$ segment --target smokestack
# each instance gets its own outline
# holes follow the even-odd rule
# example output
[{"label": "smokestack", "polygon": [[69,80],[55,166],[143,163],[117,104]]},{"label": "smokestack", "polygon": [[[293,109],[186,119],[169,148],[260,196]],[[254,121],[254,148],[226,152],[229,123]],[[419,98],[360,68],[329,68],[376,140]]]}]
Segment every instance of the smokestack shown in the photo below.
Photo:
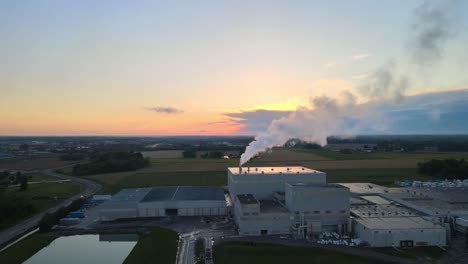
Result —
[{"label": "smokestack", "polygon": [[239,166],[239,174],[243,173],[242,172],[242,168],[243,167]]}]

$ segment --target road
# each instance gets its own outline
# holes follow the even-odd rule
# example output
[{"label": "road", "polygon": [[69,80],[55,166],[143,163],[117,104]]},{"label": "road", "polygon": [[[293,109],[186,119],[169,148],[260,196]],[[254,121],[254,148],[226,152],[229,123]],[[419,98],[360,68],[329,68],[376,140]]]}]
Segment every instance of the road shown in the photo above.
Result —
[{"label": "road", "polygon": [[101,185],[95,182],[86,179],[60,174],[55,171],[64,167],[59,168],[43,170],[41,172],[48,175],[59,178],[63,180],[67,180],[84,185],[86,188],[84,191],[65,200],[64,200],[55,206],[43,212],[37,214],[14,226],[0,232],[0,248],[4,248],[8,242],[10,242],[24,234],[28,231],[33,230],[38,224],[40,220],[47,213],[51,213],[62,207],[69,205],[72,201],[77,199],[82,196],[86,197],[90,197],[99,191],[102,187]]}]

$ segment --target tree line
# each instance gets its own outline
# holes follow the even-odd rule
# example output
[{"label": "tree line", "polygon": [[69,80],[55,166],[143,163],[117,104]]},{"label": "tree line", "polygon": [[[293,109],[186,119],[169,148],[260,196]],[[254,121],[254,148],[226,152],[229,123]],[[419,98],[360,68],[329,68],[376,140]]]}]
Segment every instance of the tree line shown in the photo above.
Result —
[{"label": "tree line", "polygon": [[61,218],[65,217],[70,211],[75,211],[79,209],[86,201],[83,197],[78,199],[74,200],[71,204],[65,207],[61,207],[56,211],[52,213],[48,213],[43,216],[39,223],[39,228],[41,232],[49,231],[51,230],[53,226],[57,224]]},{"label": "tree line", "polygon": [[460,159],[455,159],[446,159],[442,160],[438,159],[433,159],[429,161],[418,163],[418,168],[420,173],[424,174],[438,178],[445,179],[468,179],[468,162],[464,158]]},{"label": "tree line", "polygon": [[78,176],[105,173],[117,172],[133,170],[139,169],[149,165],[149,159],[143,157],[142,153],[127,151],[121,151],[117,152],[107,152],[94,154],[89,158],[91,158],[91,162],[83,164],[78,164],[73,167],[73,174]]}]

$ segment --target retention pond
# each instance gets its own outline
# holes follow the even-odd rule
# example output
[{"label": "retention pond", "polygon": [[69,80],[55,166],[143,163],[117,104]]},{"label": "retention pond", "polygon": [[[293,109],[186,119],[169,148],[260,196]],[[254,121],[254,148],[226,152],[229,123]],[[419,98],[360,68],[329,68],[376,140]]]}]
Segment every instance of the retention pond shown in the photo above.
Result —
[{"label": "retention pond", "polygon": [[39,251],[25,262],[27,264],[61,264],[65,263],[70,264],[96,263],[105,264],[112,264],[123,263],[136,244],[139,236],[135,234],[118,234],[114,235],[110,234],[96,235],[91,235],[79,235],[60,237],[56,239],[47,246]]}]

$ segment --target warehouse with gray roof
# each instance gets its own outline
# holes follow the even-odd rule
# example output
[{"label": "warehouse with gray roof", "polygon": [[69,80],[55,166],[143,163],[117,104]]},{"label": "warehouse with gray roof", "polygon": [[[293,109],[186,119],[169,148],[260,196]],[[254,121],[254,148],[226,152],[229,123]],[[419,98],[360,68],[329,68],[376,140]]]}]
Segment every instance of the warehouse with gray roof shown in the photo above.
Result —
[{"label": "warehouse with gray roof", "polygon": [[224,190],[220,187],[198,186],[167,186],[163,187],[125,189],[114,195],[110,201],[102,205],[100,212],[100,219],[103,221],[109,221],[124,218],[149,217],[180,216],[209,216],[226,215],[227,211],[226,200]]}]

